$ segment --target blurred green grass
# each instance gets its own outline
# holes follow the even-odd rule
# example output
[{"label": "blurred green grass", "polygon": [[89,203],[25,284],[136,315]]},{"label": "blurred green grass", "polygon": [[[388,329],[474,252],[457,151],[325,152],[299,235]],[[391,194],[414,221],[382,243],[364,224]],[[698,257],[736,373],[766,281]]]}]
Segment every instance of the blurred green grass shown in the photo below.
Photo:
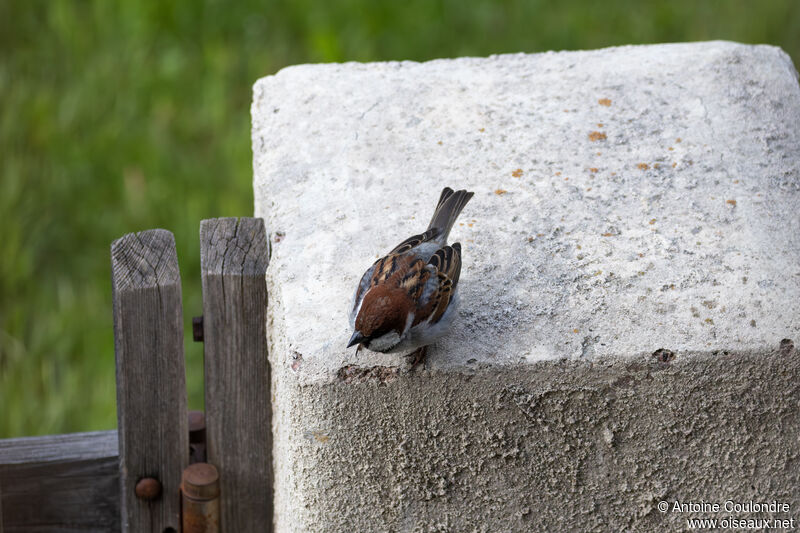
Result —
[{"label": "blurred green grass", "polygon": [[[116,426],[113,341],[109,263],[109,243],[127,232],[163,226],[175,233],[183,278],[186,336],[189,340],[191,315],[201,313],[198,230],[202,218],[252,215],[250,128],[251,83],[291,63],[412,59],[592,48],[625,44],[722,39],[779,45],[796,60],[800,55],[800,2],[792,0],[706,2],[696,1],[647,2],[628,0],[589,2],[412,0],[407,2],[357,0],[276,2],[50,1],[13,2],[0,0],[0,341],[0,437],[105,429]],[[202,347],[187,341],[189,405],[202,408]]]}]

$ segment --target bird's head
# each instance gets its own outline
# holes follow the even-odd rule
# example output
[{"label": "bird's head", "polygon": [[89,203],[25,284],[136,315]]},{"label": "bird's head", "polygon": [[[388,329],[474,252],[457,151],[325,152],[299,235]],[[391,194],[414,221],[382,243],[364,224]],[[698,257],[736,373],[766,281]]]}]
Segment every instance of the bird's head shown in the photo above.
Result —
[{"label": "bird's head", "polygon": [[406,291],[399,287],[390,287],[379,285],[368,291],[363,300],[355,321],[355,330],[348,344],[348,348],[358,344],[373,351],[384,352],[396,346],[401,340],[412,324],[414,317],[412,300]]}]

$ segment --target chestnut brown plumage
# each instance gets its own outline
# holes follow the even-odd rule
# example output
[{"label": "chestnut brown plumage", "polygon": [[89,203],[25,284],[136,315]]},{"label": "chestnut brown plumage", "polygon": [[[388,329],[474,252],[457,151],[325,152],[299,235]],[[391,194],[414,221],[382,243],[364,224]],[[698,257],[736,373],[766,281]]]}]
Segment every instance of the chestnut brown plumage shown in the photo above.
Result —
[{"label": "chestnut brown plumage", "polygon": [[355,345],[379,352],[397,352],[423,348],[445,334],[454,318],[461,265],[461,247],[459,243],[447,245],[447,238],[458,216],[474,193],[463,190],[455,191],[446,187],[442,192],[426,232],[408,238],[378,260],[365,272],[356,290],[351,315],[351,326],[355,329],[347,347]]}]

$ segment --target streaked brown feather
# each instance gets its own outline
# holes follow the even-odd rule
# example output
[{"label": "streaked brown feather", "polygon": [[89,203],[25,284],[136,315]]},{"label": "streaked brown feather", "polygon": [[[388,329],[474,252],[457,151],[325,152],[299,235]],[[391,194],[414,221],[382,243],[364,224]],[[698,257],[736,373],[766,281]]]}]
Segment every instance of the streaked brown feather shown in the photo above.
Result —
[{"label": "streaked brown feather", "polygon": [[425,263],[421,260],[416,260],[411,266],[408,272],[401,281],[400,285],[414,301],[418,301],[422,294],[426,283],[431,276],[431,272],[425,268]]},{"label": "streaked brown feather", "polygon": [[379,260],[372,278],[369,285],[372,287],[384,282],[390,278],[398,268],[400,264],[399,257],[396,255],[390,254]]}]

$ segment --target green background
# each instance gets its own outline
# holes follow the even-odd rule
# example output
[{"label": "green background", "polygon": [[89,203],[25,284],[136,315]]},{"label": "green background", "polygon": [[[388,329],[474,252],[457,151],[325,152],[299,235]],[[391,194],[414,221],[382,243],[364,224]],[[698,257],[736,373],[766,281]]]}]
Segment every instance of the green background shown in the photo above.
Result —
[{"label": "green background", "polygon": [[[190,318],[201,313],[198,243],[199,220],[207,217],[252,215],[250,124],[251,86],[255,80],[293,63],[338,61],[417,60],[468,55],[594,48],[625,44],[723,39],[779,45],[796,60],[800,55],[800,3],[796,0],[651,2],[627,0],[588,2],[412,0],[407,2],[366,0],[269,2],[61,1],[0,1],[0,437],[114,428],[116,424],[109,243],[128,232],[160,227],[174,231],[182,271],[187,339],[191,339]],[[202,346],[186,341],[189,405],[202,408]]]}]

